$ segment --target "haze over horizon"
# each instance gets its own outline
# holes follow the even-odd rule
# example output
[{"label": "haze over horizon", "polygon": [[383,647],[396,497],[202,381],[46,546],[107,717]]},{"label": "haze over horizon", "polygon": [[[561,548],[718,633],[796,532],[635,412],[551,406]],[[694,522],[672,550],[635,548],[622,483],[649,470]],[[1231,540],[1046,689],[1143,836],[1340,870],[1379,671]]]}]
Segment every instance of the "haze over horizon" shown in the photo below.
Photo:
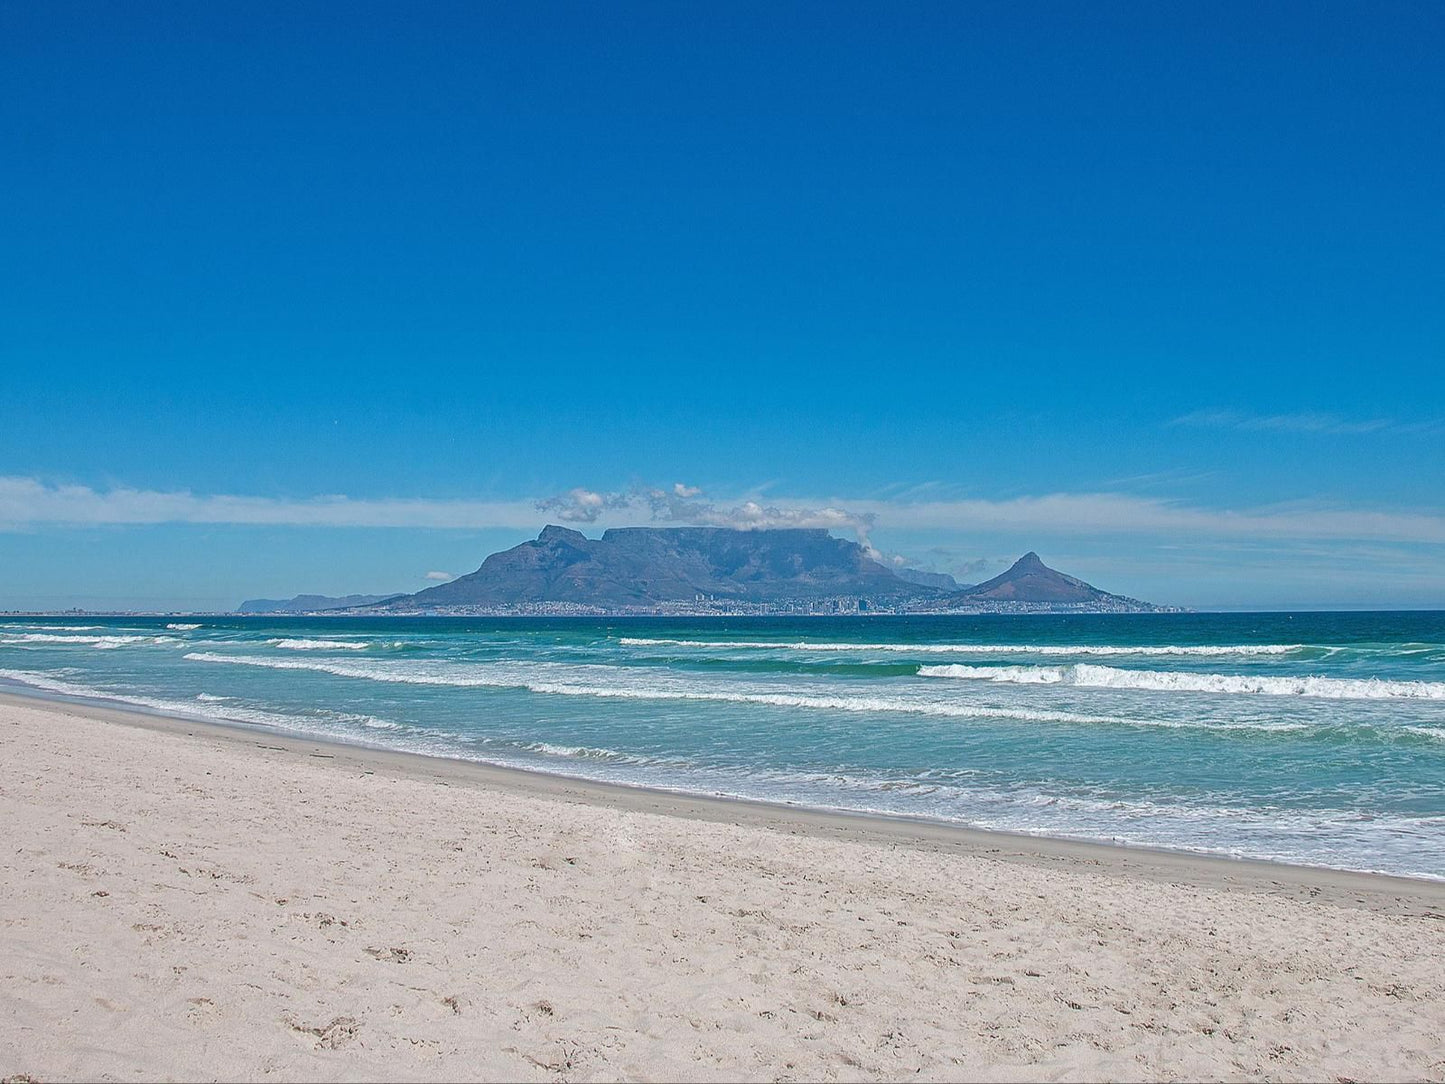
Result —
[{"label": "haze over horizon", "polygon": [[912,566],[984,581],[1027,551],[1109,592],[1191,608],[1445,608],[1445,204],[1444,14],[1438,6],[1279,5],[1265,9],[922,4],[905,10],[794,4],[686,10],[647,5],[381,5],[214,9],[155,3],[117,7],[63,2],[0,7],[0,126],[17,165],[0,178],[0,608],[225,609],[250,596],[413,592],[559,523],[595,534],[622,525],[823,526]]}]

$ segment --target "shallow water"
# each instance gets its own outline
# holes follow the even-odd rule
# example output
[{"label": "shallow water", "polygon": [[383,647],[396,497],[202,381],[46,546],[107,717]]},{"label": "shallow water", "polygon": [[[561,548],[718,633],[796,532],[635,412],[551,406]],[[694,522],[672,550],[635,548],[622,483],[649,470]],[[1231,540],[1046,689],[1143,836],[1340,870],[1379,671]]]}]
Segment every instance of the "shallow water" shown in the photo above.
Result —
[{"label": "shallow water", "polygon": [[0,619],[0,680],[63,696],[109,698],[144,708],[612,781],[931,818],[1004,829],[1445,878],[1445,613],[695,619],[165,618]]}]

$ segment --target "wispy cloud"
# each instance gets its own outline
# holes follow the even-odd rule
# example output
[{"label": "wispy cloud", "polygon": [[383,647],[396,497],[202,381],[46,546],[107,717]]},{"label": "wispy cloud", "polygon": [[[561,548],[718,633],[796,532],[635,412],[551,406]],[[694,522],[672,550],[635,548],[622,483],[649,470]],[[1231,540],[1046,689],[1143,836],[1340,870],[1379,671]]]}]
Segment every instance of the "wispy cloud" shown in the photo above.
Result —
[{"label": "wispy cloud", "polygon": [[655,489],[638,492],[637,497],[645,503],[655,521],[749,529],[780,528],[822,528],[832,530],[852,530],[865,545],[876,518],[875,513],[854,511],[834,505],[815,502],[770,502],[766,505],[752,498],[738,503],[718,503],[706,498],[700,488],[679,483],[669,490]]},{"label": "wispy cloud", "polygon": [[762,502],[754,498],[733,502],[718,502],[706,497],[700,487],[678,482],[667,488],[636,487],[625,491],[595,491],[580,487],[533,502],[537,512],[570,523],[595,523],[613,518],[610,514],[659,522],[744,529],[785,528],[818,528],[854,531],[865,544],[874,519],[873,513],[852,512],[844,508],[805,502]]},{"label": "wispy cloud", "polygon": [[1173,419],[1166,424],[1171,426],[1225,429],[1253,432],[1336,435],[1396,434],[1409,435],[1439,432],[1445,429],[1445,421],[1439,420],[1405,422],[1389,418],[1349,418],[1332,413],[1312,412],[1261,414],[1225,409],[1196,411]]},{"label": "wispy cloud", "polygon": [[[1011,531],[1079,535],[1173,534],[1187,537],[1300,538],[1369,540],[1445,544],[1445,512],[1438,510],[1379,510],[1303,501],[1238,509],[1214,508],[1129,494],[1105,493],[1064,493],[999,500],[974,500],[888,505],[885,524],[890,528]],[[881,518],[885,508],[863,508]]]},{"label": "wispy cloud", "polygon": [[1012,532],[1027,535],[1114,536],[1140,534],[1222,538],[1342,540],[1445,544],[1445,511],[1437,509],[1375,509],[1306,501],[1241,508],[1220,508],[1120,492],[1059,493],[1003,499],[787,499],[712,501],[688,486],[609,493],[578,489],[559,497],[508,502],[418,498],[354,498],[336,495],[298,499],[224,495],[119,488],[102,491],[79,485],[50,485],[33,478],[0,477],[0,529],[23,529],[51,525],[88,526],[167,523],[458,529],[500,528],[534,530],[550,520],[618,525],[661,522],[738,527],[816,527],[853,532],[865,541],[874,528],[893,531]]},{"label": "wispy cloud", "polygon": [[607,512],[625,509],[633,504],[634,498],[630,493],[602,493],[579,487],[562,494],[535,501],[534,506],[537,511],[552,515],[565,522],[594,523]]},{"label": "wispy cloud", "polygon": [[199,495],[186,491],[156,491],[123,487],[102,491],[79,485],[51,485],[33,478],[0,476],[0,529],[52,524],[84,526],[175,523],[346,527],[475,528],[501,527],[532,528],[542,520],[532,501],[507,502],[417,498],[362,499],[332,494],[299,499],[225,495]]},{"label": "wispy cloud", "polygon": [[1218,472],[1210,470],[1188,469],[1175,468],[1167,470],[1115,477],[1103,480],[1100,484],[1104,486],[1119,487],[1128,490],[1174,488],[1183,487],[1216,477]]},{"label": "wispy cloud", "polygon": [[424,577],[426,580],[440,582],[448,582],[457,578],[455,574],[445,571],[435,570],[426,572]]}]

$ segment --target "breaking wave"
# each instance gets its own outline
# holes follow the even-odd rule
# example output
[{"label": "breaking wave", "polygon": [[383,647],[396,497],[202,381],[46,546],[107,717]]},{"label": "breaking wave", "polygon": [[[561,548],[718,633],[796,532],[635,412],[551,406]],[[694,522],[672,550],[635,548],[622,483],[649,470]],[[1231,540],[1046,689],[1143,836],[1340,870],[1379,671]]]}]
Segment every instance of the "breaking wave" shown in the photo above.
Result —
[{"label": "breaking wave", "polygon": [[621,637],[617,642],[624,646],[663,646],[723,650],[755,650],[762,649],[819,652],[858,652],[877,651],[916,654],[956,654],[979,655],[1018,654],[1066,657],[1073,656],[1278,656],[1305,650],[1304,644],[1230,645],[1071,645],[874,643],[735,641],[707,641],[680,639]]},{"label": "breaking wave", "polygon": [[91,636],[44,633],[23,633],[17,636],[3,638],[0,643],[9,644],[44,643],[86,645],[101,649],[111,649],[133,644],[145,643],[154,644],[180,643],[176,637],[137,635],[107,635]]},{"label": "breaking wave", "polygon": [[353,641],[345,641],[326,639],[311,639],[299,638],[293,639],[283,638],[266,641],[268,645],[279,648],[293,650],[365,650],[371,646],[369,642]]},{"label": "breaking wave", "polygon": [[641,764],[649,764],[654,762],[656,758],[640,757],[601,747],[575,746],[562,746],[540,741],[521,744],[518,748],[545,756],[578,759],[598,760],[618,763]]},{"label": "breaking wave", "polygon": [[98,631],[108,627],[99,625],[67,625],[26,623],[24,624],[7,624],[6,629],[18,629],[27,628],[54,632],[77,631]]},{"label": "breaking wave", "polygon": [[459,687],[515,688],[540,694],[626,700],[714,702],[873,714],[901,713],[943,718],[988,719],[1067,724],[1224,730],[1283,731],[1305,729],[1307,725],[1295,722],[1210,722],[1095,715],[1064,711],[966,704],[947,698],[870,695],[828,695],[740,685],[701,687],[665,679],[643,679],[624,669],[606,666],[569,667],[546,664],[447,664],[424,667],[402,664],[355,664],[339,660],[305,660],[195,652],[186,654],[186,660],[284,670],[303,670],[378,682]]},{"label": "breaking wave", "polygon": [[1391,700],[1396,699],[1445,700],[1445,682],[1333,678],[1314,676],[1267,676],[1136,670],[1089,664],[1055,667],[1003,666],[995,667],[948,664],[920,666],[918,673],[923,677],[986,681],[1013,684],[1056,684],[1108,689],[1304,697],[1343,700]]},{"label": "breaking wave", "polygon": [[198,614],[105,620],[74,614],[0,622],[1,689],[64,700],[83,698],[192,720],[255,726],[254,733],[326,739],[643,786],[950,821],[990,827],[1445,877],[1445,811],[1438,782],[1445,767],[1445,615],[1202,615],[1165,619],[916,620],[514,621],[219,622]]}]

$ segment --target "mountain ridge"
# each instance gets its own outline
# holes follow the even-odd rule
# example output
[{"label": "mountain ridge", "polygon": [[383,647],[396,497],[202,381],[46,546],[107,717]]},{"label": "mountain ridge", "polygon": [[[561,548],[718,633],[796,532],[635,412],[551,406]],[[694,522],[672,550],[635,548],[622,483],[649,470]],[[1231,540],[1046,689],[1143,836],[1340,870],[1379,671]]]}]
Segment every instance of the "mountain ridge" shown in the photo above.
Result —
[{"label": "mountain ridge", "polygon": [[877,562],[857,543],[834,538],[826,529],[765,529],[742,531],[719,527],[611,528],[595,541],[570,528],[549,525],[533,540],[489,556],[475,572],[391,603],[391,609],[410,610],[439,606],[487,606],[561,604],[607,609],[717,601],[753,604],[832,597],[847,594],[902,600],[932,589],[908,583]]},{"label": "mountain ridge", "polygon": [[476,571],[408,595],[341,597],[299,595],[290,600],[248,599],[237,612],[258,613],[577,615],[637,614],[900,613],[1149,612],[1173,610],[1107,592],[1045,565],[1036,552],[1026,553],[1006,571],[980,584],[961,588],[950,575],[884,565],[873,550],[819,528],[624,527],[608,529],[595,540],[568,526],[548,525],[533,539],[488,556]]},{"label": "mountain ridge", "polygon": [[1031,606],[1081,607],[1095,606],[1107,612],[1132,612],[1166,609],[1125,596],[1103,591],[1082,580],[1047,567],[1035,551],[1030,551],[1021,557],[1006,571],[991,579],[951,594],[944,601],[955,608],[968,604],[1015,604]]},{"label": "mountain ridge", "polygon": [[300,614],[334,610],[351,609],[379,604],[393,599],[398,596],[394,594],[354,594],[343,596],[327,596],[316,594],[299,594],[288,600],[270,599],[251,599],[243,601],[236,609],[235,613],[295,613]]},{"label": "mountain ridge", "polygon": [[1049,568],[1032,550],[1002,574],[982,584],[962,588],[948,575],[890,568],[858,542],[836,538],[823,528],[612,527],[594,540],[571,528],[549,524],[533,539],[487,557],[476,571],[412,594],[391,599],[376,609],[390,613],[668,614],[830,612],[957,613],[1063,611],[1144,612],[1163,608],[1100,590],[1076,578]]}]

